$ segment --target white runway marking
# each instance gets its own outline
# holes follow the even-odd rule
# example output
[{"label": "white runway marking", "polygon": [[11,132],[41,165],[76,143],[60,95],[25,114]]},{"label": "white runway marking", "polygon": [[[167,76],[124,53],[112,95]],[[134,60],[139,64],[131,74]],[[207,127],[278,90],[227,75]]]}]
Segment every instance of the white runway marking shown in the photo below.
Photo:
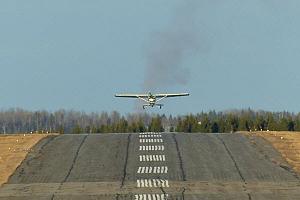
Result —
[{"label": "white runway marking", "polygon": [[138,179],[137,182],[137,187],[140,188],[148,187],[152,187],[156,188],[157,187],[161,187],[165,188],[169,187],[169,183],[168,180],[160,179]]},{"label": "white runway marking", "polygon": [[139,135],[160,135],[163,133],[157,132],[159,133],[153,132],[142,132],[144,133],[139,133]]},{"label": "white runway marking", "polygon": [[165,155],[139,155],[139,161],[142,162],[162,162],[166,161],[166,159]]},{"label": "white runway marking", "polygon": [[168,199],[168,194],[136,194],[135,196],[135,200],[164,200]]},{"label": "white runway marking", "polygon": [[141,174],[142,173],[144,173],[145,169],[146,168],[142,168]]},{"label": "white runway marking", "polygon": [[163,136],[161,135],[155,134],[157,135],[139,135],[139,138],[160,138]]},{"label": "white runway marking", "polygon": [[163,143],[163,139],[158,139],[154,138],[156,139],[150,138],[152,139],[146,138],[148,139],[139,139],[139,142],[142,143]]},{"label": "white runway marking", "polygon": [[137,171],[137,174],[145,174],[143,173],[148,174],[164,174],[168,173],[168,167],[166,166],[153,166],[155,167],[149,166],[144,167],[146,166],[140,167],[142,166],[140,166]]},{"label": "white runway marking", "polygon": [[[148,184],[148,179],[146,179],[144,180],[145,184],[145,187],[149,187]],[[149,180],[149,182],[150,182],[150,181]]]},{"label": "white runway marking", "polygon": [[140,180],[137,180],[137,186],[139,189],[140,185]]},{"label": "white runway marking", "polygon": [[139,150],[142,151],[164,151],[165,150],[165,146],[163,145],[157,145],[151,146],[147,146],[141,145],[143,146],[139,146]]},{"label": "white runway marking", "polygon": [[[166,188],[170,187],[168,180],[164,179],[146,179],[141,178],[136,180],[137,182],[137,188]],[[144,133],[139,133],[139,143],[163,143],[164,141],[161,133],[149,132]],[[137,174],[168,174],[168,166],[139,166],[137,170]],[[157,154],[153,155],[147,154],[139,155],[139,162],[166,162],[166,156],[162,154]],[[167,200],[169,196],[166,194],[135,194],[135,200]],[[163,145],[139,145],[139,151],[165,151],[165,146]]]},{"label": "white runway marking", "polygon": [[142,178],[140,181],[140,187],[144,187],[145,185],[144,184],[144,180]]}]

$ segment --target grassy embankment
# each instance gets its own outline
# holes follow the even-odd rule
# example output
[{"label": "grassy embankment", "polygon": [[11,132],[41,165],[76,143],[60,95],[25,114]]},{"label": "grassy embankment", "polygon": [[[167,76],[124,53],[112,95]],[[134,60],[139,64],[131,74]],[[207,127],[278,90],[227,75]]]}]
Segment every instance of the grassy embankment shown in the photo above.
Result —
[{"label": "grassy embankment", "polygon": [[43,138],[54,134],[15,134],[11,135],[0,135],[0,185],[6,182],[10,176],[21,163],[29,152],[32,151],[32,147],[39,141]]},{"label": "grassy embankment", "polygon": [[300,132],[277,131],[265,131],[263,132],[242,132],[250,135],[254,135],[262,137],[271,143],[275,149],[277,149],[281,154],[284,159],[292,166],[294,170],[300,174]]}]

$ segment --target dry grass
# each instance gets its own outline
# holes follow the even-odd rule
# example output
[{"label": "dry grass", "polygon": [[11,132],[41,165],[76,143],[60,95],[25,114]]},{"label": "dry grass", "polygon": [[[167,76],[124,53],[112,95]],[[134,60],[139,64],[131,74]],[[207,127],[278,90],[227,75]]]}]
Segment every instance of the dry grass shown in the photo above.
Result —
[{"label": "dry grass", "polygon": [[272,144],[274,148],[278,150],[287,162],[292,166],[294,170],[300,173],[300,132],[296,132],[276,131],[270,131],[266,132],[256,132],[246,133],[248,134],[260,136],[264,138]]},{"label": "dry grass", "polygon": [[0,185],[1,185],[6,182],[9,177],[21,163],[23,161],[26,156],[28,152],[32,151],[31,148],[39,141],[43,138],[47,136],[49,136],[49,134],[17,134],[15,135],[0,135]]}]

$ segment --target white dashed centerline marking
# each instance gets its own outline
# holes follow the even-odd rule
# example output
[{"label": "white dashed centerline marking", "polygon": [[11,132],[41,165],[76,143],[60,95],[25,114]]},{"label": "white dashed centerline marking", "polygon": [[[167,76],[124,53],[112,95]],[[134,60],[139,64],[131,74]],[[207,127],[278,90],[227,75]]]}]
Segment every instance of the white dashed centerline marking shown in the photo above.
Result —
[{"label": "white dashed centerline marking", "polygon": [[168,199],[168,194],[139,194],[135,195],[135,200],[164,200]]},{"label": "white dashed centerline marking", "polygon": [[169,183],[168,180],[162,179],[138,179],[137,182],[137,186],[138,188],[142,188],[146,187],[146,188],[151,187],[158,188],[156,187],[161,187],[165,188],[169,187]]},{"label": "white dashed centerline marking", "polygon": [[163,145],[157,145],[151,146],[147,146],[141,145],[143,146],[139,146],[139,150],[142,151],[164,151],[165,150],[165,146]]},{"label": "white dashed centerline marking", "polygon": [[163,133],[150,132],[145,132],[141,133],[138,134],[142,135],[160,135]]},{"label": "white dashed centerline marking", "polygon": [[[168,180],[164,179],[143,179],[141,178],[136,180],[137,182],[137,188],[166,188],[170,187]],[[168,166],[139,166],[137,170],[137,174],[168,174]],[[140,133],[138,139],[140,143],[163,143],[162,134],[153,132],[147,132],[145,133]],[[143,154],[139,156],[139,162],[165,162],[167,157],[163,154]],[[136,200],[168,200],[168,194],[136,194],[135,197]],[[163,145],[139,145],[139,151],[165,151],[165,146]]]},{"label": "white dashed centerline marking", "polygon": [[139,155],[139,161],[142,162],[162,162],[166,161],[166,159],[165,155]]},{"label": "white dashed centerline marking", "polygon": [[157,138],[153,139],[154,138],[148,139],[149,138],[145,139],[139,139],[139,142],[142,143],[163,143],[163,140],[161,139],[155,139]]},{"label": "white dashed centerline marking", "polygon": [[163,136],[159,134],[155,134],[157,135],[139,135],[139,138],[160,138]]},{"label": "white dashed centerline marking", "polygon": [[147,167],[143,166],[144,167],[140,166],[137,171],[137,174],[152,174],[150,173],[157,174],[166,174],[168,171],[168,167],[166,166],[153,166],[155,167],[149,166],[150,167],[146,166]]}]

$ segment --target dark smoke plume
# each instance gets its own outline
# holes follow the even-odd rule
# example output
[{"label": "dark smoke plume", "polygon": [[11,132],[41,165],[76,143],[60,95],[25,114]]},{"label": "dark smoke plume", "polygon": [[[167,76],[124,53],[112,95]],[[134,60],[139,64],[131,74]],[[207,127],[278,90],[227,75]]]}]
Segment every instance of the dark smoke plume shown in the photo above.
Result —
[{"label": "dark smoke plume", "polygon": [[146,65],[145,78],[143,87],[144,91],[154,91],[164,89],[169,86],[183,85],[187,84],[190,76],[190,72],[187,66],[182,66],[184,60],[188,57],[196,52],[199,48],[199,39],[198,41],[199,34],[196,27],[195,19],[195,15],[197,11],[197,0],[185,0],[183,4],[177,9],[171,22],[165,30],[155,33],[151,39],[150,44],[146,50],[146,58],[147,62]]}]

